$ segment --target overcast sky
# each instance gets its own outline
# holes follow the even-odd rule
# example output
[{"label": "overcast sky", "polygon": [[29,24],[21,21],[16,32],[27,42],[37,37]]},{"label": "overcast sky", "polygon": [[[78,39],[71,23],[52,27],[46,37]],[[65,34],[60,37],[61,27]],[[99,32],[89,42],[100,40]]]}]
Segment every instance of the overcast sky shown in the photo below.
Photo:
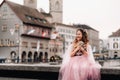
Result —
[{"label": "overcast sky", "polygon": [[[86,24],[90,26],[99,31],[100,38],[103,39],[107,39],[107,37],[120,28],[120,0],[63,0],[63,23],[68,24],[78,23],[82,24]],[[38,8],[42,8],[47,12],[49,12],[49,0],[38,0]],[[23,4],[23,0],[9,0],[15,2],[22,4]],[[1,1],[3,0],[0,0]]]}]

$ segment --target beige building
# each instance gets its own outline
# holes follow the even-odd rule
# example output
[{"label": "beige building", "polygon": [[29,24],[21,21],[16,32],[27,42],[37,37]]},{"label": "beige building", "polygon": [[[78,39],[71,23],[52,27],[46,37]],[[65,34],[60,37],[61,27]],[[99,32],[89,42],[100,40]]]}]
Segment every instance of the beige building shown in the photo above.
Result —
[{"label": "beige building", "polygon": [[[44,15],[40,13],[37,9],[17,4],[14,3],[6,0],[4,0],[0,6],[0,12],[2,15],[0,19],[0,39],[0,54],[1,58],[6,58],[12,61],[14,61],[14,59],[19,58],[20,60],[20,62],[37,62],[46,61],[51,57],[49,54],[49,50],[48,46],[51,34],[52,28],[49,22],[45,19]],[[36,4],[36,0],[34,0],[35,2]],[[26,1],[28,0],[24,0]]]},{"label": "beige building", "polygon": [[[62,23],[63,19],[63,0],[49,0],[49,13],[44,12],[40,12],[36,9],[35,9],[37,5],[37,0],[24,0],[24,6],[17,4],[4,0],[2,4],[1,5],[1,11],[3,15],[1,20],[0,22],[3,30],[4,29],[6,29],[6,25],[12,27],[8,29],[7,36],[7,38],[10,33],[13,37],[14,38],[15,36],[17,40],[14,41],[10,41],[13,39],[10,39],[3,37],[0,38],[1,40],[1,45],[5,43],[3,42],[10,43],[15,44],[15,45],[18,44],[17,48],[13,48],[7,52],[0,52],[2,53],[6,53],[11,52],[11,57],[13,52],[16,53],[15,56],[15,57],[19,56],[19,57],[23,62],[26,60],[32,59],[32,61],[36,61],[38,58],[40,62],[42,58],[43,59],[50,59],[51,56],[57,55],[62,57],[62,55],[74,39],[76,34],[76,30],[78,27],[73,26],[75,25],[70,25],[64,24]],[[97,40],[99,35],[98,36],[99,32],[92,28],[88,26],[84,26],[84,28],[88,30],[89,36],[90,44],[92,44],[92,48],[96,50],[94,51],[97,51],[99,42]],[[59,35],[57,38],[53,39],[50,38],[52,32],[53,34],[56,30]],[[15,25],[17,29],[18,25],[20,28],[16,34],[14,32],[14,27]],[[10,56],[4,56],[7,58]],[[12,51],[12,50],[16,50],[17,51]],[[0,34],[4,34],[3,32]],[[9,58],[12,59],[12,57]],[[10,11],[5,11],[8,10]],[[5,23],[6,23],[8,24],[4,24]],[[14,42],[16,41],[16,43]],[[98,44],[96,43],[98,42]],[[4,7],[5,6],[7,7]],[[4,27],[5,25],[5,28]],[[52,28],[53,27],[55,28]]]}]

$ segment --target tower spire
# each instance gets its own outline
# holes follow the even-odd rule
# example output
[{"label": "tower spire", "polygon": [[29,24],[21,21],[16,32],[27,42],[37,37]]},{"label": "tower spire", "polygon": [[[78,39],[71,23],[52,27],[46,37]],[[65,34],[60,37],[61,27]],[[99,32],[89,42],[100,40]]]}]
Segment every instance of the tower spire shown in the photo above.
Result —
[{"label": "tower spire", "polygon": [[63,0],[49,0],[49,9],[50,13],[52,16],[52,22],[62,23],[63,19]]}]

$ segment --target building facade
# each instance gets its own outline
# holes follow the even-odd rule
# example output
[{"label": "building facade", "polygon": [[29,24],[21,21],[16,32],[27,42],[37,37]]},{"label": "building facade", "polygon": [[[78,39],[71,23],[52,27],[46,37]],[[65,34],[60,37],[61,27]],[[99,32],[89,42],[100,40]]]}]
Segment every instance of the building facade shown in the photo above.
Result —
[{"label": "building facade", "polygon": [[[75,25],[67,25],[62,23],[63,15],[63,0],[49,0],[49,4],[50,12],[48,13],[43,12],[39,12],[36,8],[37,4],[37,0],[24,0],[24,6],[17,4],[4,0],[1,5],[0,8],[0,12],[2,15],[1,19],[0,20],[1,29],[0,33],[2,37],[0,37],[0,45],[1,51],[0,55],[5,57],[11,59],[19,57],[19,58],[21,61],[22,62],[33,62],[40,61],[44,60],[44,61],[51,58],[51,56],[58,55],[62,57],[63,54],[67,48],[73,41],[74,40],[76,35],[76,31],[78,28],[82,28],[87,29],[89,39],[91,44],[94,51],[97,51],[99,42],[98,38],[99,36],[99,32],[92,28],[88,26],[86,28],[86,25],[81,25],[84,27],[78,27],[80,26],[75,27]],[[59,35],[56,39],[51,39],[51,33],[53,33],[55,29]],[[4,45],[7,44],[7,46]]]},{"label": "building facade", "polygon": [[70,25],[68,25],[60,23],[54,23],[52,24],[56,31],[58,32],[59,36],[61,36],[63,39],[63,54],[67,49],[68,47],[73,41],[75,39],[77,27],[76,29],[74,26]]},{"label": "building facade", "polygon": [[112,33],[112,35],[110,35],[108,39],[109,43],[108,44],[109,54],[109,58],[119,58],[120,56],[120,29],[116,30],[118,31]]},{"label": "building facade", "polygon": [[0,34],[0,56],[2,56],[8,60],[12,60],[11,61],[14,59],[19,58],[20,62],[36,62],[47,61],[51,56],[49,54],[48,44],[50,39],[52,28],[51,26],[44,17],[44,16],[35,9],[28,7],[17,4],[4,0],[0,6],[0,12],[2,15],[0,19],[0,27],[1,25]]}]

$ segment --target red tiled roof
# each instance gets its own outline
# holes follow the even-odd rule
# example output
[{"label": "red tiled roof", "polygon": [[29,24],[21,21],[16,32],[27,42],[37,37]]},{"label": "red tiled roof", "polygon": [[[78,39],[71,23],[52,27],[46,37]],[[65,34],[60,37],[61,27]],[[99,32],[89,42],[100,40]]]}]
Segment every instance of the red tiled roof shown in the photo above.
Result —
[{"label": "red tiled roof", "polygon": [[120,29],[116,30],[118,31],[111,33],[113,34],[108,37],[120,37]]},{"label": "red tiled roof", "polygon": [[[15,13],[24,23],[34,24],[35,25],[46,26],[50,27],[50,23],[46,20],[43,14],[41,13],[36,9],[32,8],[22,5],[18,4],[8,1],[4,0],[6,1],[3,1],[3,3],[6,2]],[[26,16],[32,17],[30,18],[32,19],[33,17],[34,20],[29,20]],[[38,21],[38,19],[42,20],[44,21]],[[44,22],[45,20],[45,24]],[[1,5],[2,5],[2,4],[1,3]]]}]

